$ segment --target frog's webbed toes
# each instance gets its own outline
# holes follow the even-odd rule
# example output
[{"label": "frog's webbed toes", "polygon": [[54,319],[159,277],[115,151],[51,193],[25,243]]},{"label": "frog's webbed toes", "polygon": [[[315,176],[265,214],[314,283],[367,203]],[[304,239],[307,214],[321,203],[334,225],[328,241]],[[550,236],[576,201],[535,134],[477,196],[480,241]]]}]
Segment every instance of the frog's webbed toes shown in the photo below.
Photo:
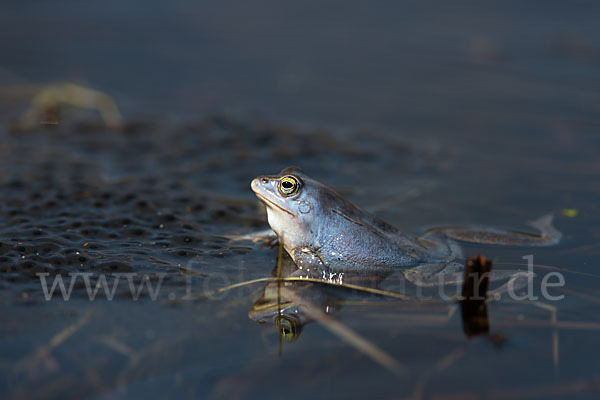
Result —
[{"label": "frog's webbed toes", "polygon": [[546,246],[557,244],[560,240],[563,234],[555,228],[552,223],[554,215],[551,213],[540,217],[535,220],[526,222],[528,225],[536,229],[541,232],[541,237],[545,240],[543,245]]}]

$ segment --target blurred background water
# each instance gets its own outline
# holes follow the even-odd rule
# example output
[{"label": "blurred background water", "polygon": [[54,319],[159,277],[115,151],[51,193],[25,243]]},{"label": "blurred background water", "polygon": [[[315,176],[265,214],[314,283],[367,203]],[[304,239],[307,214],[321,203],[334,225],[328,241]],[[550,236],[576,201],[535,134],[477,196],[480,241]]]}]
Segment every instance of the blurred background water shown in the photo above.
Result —
[{"label": "blurred background water", "polygon": [[[285,3],[273,1],[229,2],[90,1],[24,2],[3,4],[0,16],[0,291],[0,393],[2,398],[302,398],[313,396],[396,398],[596,398],[600,385],[600,363],[594,355],[600,329],[597,260],[599,254],[600,50],[599,5],[591,1],[502,2],[384,1],[373,4],[351,1]],[[294,164],[405,231],[418,232],[430,226],[477,223],[522,228],[526,221],[552,211],[564,240],[556,247],[535,250],[466,247],[466,256],[482,252],[497,264],[524,264],[523,255],[534,254],[536,264],[558,267],[565,275],[564,299],[545,306],[499,302],[489,306],[491,337],[466,338],[458,311],[449,315],[451,304],[424,306],[342,292],[318,291],[318,298],[338,309],[333,316],[403,364],[409,372],[398,378],[318,323],[306,324],[297,340],[279,347],[276,328],[250,320],[248,312],[263,293],[264,283],[233,290],[214,300],[204,297],[201,290],[272,275],[278,248],[225,240],[224,236],[267,228],[264,211],[248,187],[253,176],[274,172]],[[59,125],[14,129],[36,93],[55,82],[70,82],[107,93],[118,104],[125,126],[120,132],[107,131],[97,111],[61,108]],[[89,302],[82,279],[74,286],[72,300],[45,300],[37,273],[48,273],[48,279],[74,272],[112,273],[165,274],[160,296],[154,302],[146,292],[134,302],[124,282],[111,302],[101,295]],[[195,300],[183,300],[191,286]]]}]

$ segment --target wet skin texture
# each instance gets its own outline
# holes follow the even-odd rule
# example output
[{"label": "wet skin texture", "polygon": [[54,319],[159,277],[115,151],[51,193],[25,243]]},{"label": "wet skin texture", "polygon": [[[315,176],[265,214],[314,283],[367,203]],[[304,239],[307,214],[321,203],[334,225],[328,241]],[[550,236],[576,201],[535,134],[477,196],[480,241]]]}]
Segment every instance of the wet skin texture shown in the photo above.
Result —
[{"label": "wet skin texture", "polygon": [[462,241],[494,245],[545,246],[557,243],[562,235],[551,226],[552,216],[548,215],[529,224],[541,231],[541,235],[476,226],[433,229],[418,237],[402,233],[398,228],[359,208],[345,199],[332,189],[320,182],[311,178],[298,168],[289,166],[278,174],[256,177],[251,184],[251,188],[266,207],[269,224],[300,270],[313,271],[348,272],[386,275],[395,268],[417,268],[415,277],[408,273],[407,279],[429,286],[431,278],[442,273],[455,274],[460,268],[451,261],[463,255],[456,241]]}]

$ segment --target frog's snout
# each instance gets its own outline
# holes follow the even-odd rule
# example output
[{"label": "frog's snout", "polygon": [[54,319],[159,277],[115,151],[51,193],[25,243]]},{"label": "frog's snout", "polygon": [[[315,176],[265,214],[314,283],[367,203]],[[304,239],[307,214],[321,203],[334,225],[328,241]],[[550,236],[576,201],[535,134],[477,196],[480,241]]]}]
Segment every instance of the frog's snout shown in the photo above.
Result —
[{"label": "frog's snout", "polygon": [[263,177],[259,177],[254,179],[251,181],[251,189],[255,192],[260,189],[260,187],[268,183],[268,179]]}]

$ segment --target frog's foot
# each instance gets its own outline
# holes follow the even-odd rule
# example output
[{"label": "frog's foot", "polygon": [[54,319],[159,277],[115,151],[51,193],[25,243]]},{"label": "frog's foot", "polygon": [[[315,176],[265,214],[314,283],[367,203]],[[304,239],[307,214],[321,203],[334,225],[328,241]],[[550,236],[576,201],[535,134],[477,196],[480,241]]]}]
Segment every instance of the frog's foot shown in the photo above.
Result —
[{"label": "frog's foot", "polygon": [[465,242],[490,245],[521,246],[549,246],[557,244],[563,235],[552,226],[553,214],[548,214],[528,223],[528,225],[540,231],[540,234],[535,234],[519,231],[480,227],[455,227],[438,229],[437,231],[452,239]]},{"label": "frog's foot", "polygon": [[255,243],[264,243],[267,245],[273,245],[277,243],[277,236],[272,229],[264,230],[241,235],[229,235],[225,236],[228,240],[233,241],[251,241]]},{"label": "frog's foot", "polygon": [[509,292],[513,293],[517,290],[519,290],[527,286],[529,280],[533,278],[535,274],[531,272],[520,271],[516,270],[510,271],[497,271],[502,272],[511,273],[510,278],[507,282],[497,288],[493,290],[488,291],[488,298],[500,299],[501,297],[502,293]]},{"label": "frog's foot", "polygon": [[424,287],[435,287],[450,284],[460,284],[464,279],[464,267],[460,264],[451,262],[449,263],[445,263],[427,264],[403,271],[405,279],[417,286]]},{"label": "frog's foot", "polygon": [[[448,262],[450,263],[426,264],[403,272],[405,279],[417,286],[424,287],[435,287],[447,285],[461,285],[464,281],[464,265],[454,262]],[[494,270],[489,273],[489,278],[490,282],[495,282],[508,279],[509,281],[497,289],[489,293],[493,294],[497,292],[501,293],[508,290],[516,290],[526,285],[527,281],[527,273],[519,270]],[[481,280],[484,276],[474,278]]]},{"label": "frog's foot", "polygon": [[528,223],[526,224],[540,231],[541,233],[541,237],[546,239],[544,246],[548,246],[553,245],[558,243],[562,237],[562,233],[555,228],[552,224],[553,220],[553,214],[547,214],[535,220],[526,222]]}]

